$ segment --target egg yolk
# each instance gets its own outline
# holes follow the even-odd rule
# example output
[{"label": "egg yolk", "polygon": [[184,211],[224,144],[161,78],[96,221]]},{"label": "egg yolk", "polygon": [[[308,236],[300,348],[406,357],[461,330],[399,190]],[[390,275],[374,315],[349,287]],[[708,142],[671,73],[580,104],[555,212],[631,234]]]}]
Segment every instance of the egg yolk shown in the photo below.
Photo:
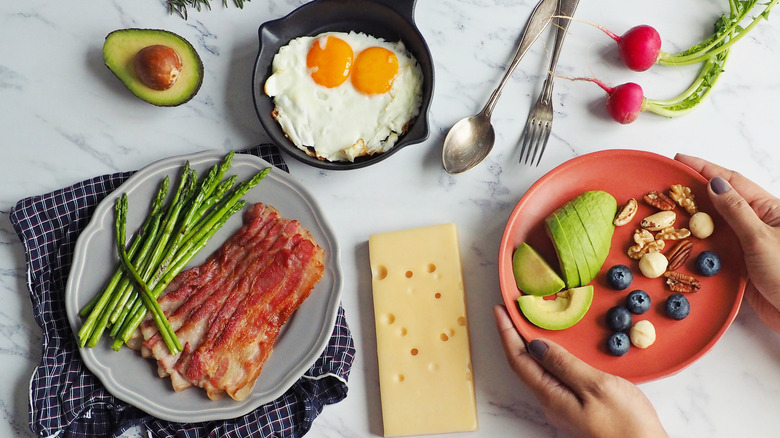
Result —
[{"label": "egg yolk", "polygon": [[307,55],[307,67],[311,72],[312,79],[318,84],[330,88],[338,86],[344,82],[349,76],[351,67],[353,60],[353,51],[349,44],[343,40],[333,36],[329,36],[326,38],[320,38],[314,41]]},{"label": "egg yolk", "polygon": [[396,55],[391,51],[381,47],[370,47],[359,53],[355,60],[352,71],[352,76],[351,80],[354,87],[360,92],[366,94],[381,94],[386,92],[390,89],[399,69],[398,59]]}]

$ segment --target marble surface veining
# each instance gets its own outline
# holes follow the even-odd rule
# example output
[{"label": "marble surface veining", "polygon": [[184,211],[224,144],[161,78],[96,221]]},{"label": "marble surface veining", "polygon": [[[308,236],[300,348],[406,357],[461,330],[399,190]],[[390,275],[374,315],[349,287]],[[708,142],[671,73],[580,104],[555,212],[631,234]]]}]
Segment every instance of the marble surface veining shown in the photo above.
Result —
[{"label": "marble surface veining", "polygon": [[[315,437],[360,437],[382,435],[367,243],[370,233],[455,221],[460,231],[473,351],[480,431],[457,436],[559,437],[564,435],[546,423],[538,403],[507,367],[495,330],[491,308],[500,301],[496,262],[500,238],[512,208],[533,182],[563,161],[597,150],[623,148],[647,150],[672,157],[677,151],[702,156],[743,173],[780,196],[780,126],[776,102],[780,101],[780,18],[774,14],[734,47],[726,70],[710,97],[696,111],[675,120],[643,113],[636,123],[624,127],[609,120],[603,107],[604,93],[592,83],[556,79],[554,98],[555,122],[547,151],[538,167],[518,166],[518,142],[529,109],[543,82],[552,33],[548,32],[533,46],[507,85],[492,117],[497,134],[495,148],[486,161],[467,173],[452,177],[441,168],[441,145],[449,127],[459,119],[478,111],[502,76],[534,0],[418,0],[414,17],[433,54],[436,78],[430,115],[431,135],[424,143],[406,148],[379,164],[359,171],[332,172],[315,169],[288,159],[292,174],[312,189],[338,234],[345,277],[343,300],[358,352],[350,378],[349,396],[341,403],[326,407],[309,434]],[[241,9],[213,2],[213,11],[191,12],[188,21],[167,13],[161,0],[85,0],[77,1],[0,2],[0,279],[0,357],[5,375],[0,381],[0,436],[33,436],[27,424],[28,380],[40,357],[40,330],[34,321],[26,287],[23,250],[6,214],[23,197],[49,192],[99,174],[139,168],[157,159],[206,149],[229,150],[249,147],[266,139],[253,108],[250,83],[257,47],[257,28],[263,22],[283,16],[305,2],[298,0],[254,0]],[[656,407],[668,431],[675,437],[774,437],[780,430],[780,337],[758,322],[752,309],[745,305],[730,329],[709,353],[679,374],[640,386]],[[106,33],[124,27],[163,28],[180,34],[194,44],[205,64],[204,86],[193,100],[178,108],[156,108],[133,97],[103,64],[101,49]],[[637,2],[582,0],[576,16],[621,32],[639,23],[653,24],[660,32],[666,52],[682,50],[706,37],[727,2],[710,0]],[[567,77],[594,76],[611,85],[629,81],[640,82],[649,98],[666,99],[686,88],[696,70],[657,67],[639,74],[620,67],[613,43],[598,30],[580,21],[572,24],[556,72]]]}]

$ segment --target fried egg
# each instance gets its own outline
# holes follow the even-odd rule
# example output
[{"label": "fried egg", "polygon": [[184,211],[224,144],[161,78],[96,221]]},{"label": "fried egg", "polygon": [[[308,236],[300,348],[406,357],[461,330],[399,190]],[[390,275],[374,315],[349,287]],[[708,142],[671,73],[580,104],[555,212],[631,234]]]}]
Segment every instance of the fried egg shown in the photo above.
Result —
[{"label": "fried egg", "polygon": [[319,159],[331,161],[353,161],[357,157],[385,152],[393,147],[412,121],[419,113],[422,97],[423,74],[418,63],[401,42],[390,42],[362,33],[327,32],[313,37],[298,37],[282,47],[274,57],[271,76],[265,81],[265,93],[273,98],[275,107],[273,114],[287,136],[298,148]]}]

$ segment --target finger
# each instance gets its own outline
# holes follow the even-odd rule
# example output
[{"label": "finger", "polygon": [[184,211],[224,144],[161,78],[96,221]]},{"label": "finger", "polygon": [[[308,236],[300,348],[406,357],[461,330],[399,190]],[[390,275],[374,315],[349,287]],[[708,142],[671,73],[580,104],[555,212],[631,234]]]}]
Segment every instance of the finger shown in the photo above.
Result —
[{"label": "finger", "polygon": [[599,381],[607,374],[594,368],[569,352],[562,346],[546,339],[541,340],[548,348],[546,352],[542,355],[538,359],[542,367],[568,387],[581,399],[597,391],[599,385]]},{"label": "finger", "polygon": [[543,405],[556,412],[575,411],[579,405],[579,397],[567,386],[546,370],[537,360],[545,355],[547,351],[547,344],[540,340],[534,340],[529,343],[527,348],[511,320],[506,308],[496,305],[494,309],[494,314],[504,349],[513,371]]},{"label": "finger", "polygon": [[757,200],[771,198],[771,194],[750,180],[746,178],[737,172],[723,167],[700,158],[682,154],[677,154],[674,159],[693,169],[707,179],[710,180],[716,177],[720,177],[724,179],[732,186],[750,203]]},{"label": "finger", "polygon": [[762,321],[770,328],[780,334],[780,311],[763,296],[758,291],[752,284],[749,284],[745,292],[745,299],[751,306]]},{"label": "finger", "polygon": [[[544,371],[533,358],[530,357],[526,349],[525,341],[515,327],[505,307],[497,304],[494,308],[494,315],[504,351],[513,369],[520,378],[525,382],[527,378],[531,379],[538,378]],[[522,375],[518,368],[522,370]]]},{"label": "finger", "polygon": [[725,179],[721,177],[713,177],[708,185],[708,192],[715,208],[729,225],[737,236],[742,245],[743,249],[752,244],[755,237],[767,226],[758,216],[747,200],[736,190],[732,188],[730,183]]}]

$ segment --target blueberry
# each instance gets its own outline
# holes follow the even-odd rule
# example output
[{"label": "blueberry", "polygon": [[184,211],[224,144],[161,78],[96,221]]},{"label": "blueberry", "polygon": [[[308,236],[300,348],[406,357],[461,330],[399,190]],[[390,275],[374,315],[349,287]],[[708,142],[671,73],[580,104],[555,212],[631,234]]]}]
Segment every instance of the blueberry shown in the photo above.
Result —
[{"label": "blueberry", "polygon": [[637,315],[642,314],[646,312],[650,309],[651,304],[651,300],[649,295],[643,290],[634,290],[627,295],[626,300],[626,308],[632,313]]},{"label": "blueberry", "polygon": [[720,271],[721,267],[721,262],[719,256],[715,253],[711,251],[702,251],[696,259],[696,267],[700,274],[706,277],[712,276],[716,274]]},{"label": "blueberry", "polygon": [[607,349],[609,353],[614,356],[621,356],[625,355],[628,351],[631,344],[629,337],[625,332],[614,332],[607,340]]},{"label": "blueberry", "polygon": [[606,314],[607,324],[613,331],[624,331],[629,329],[632,324],[632,314],[624,306],[616,306],[609,309]]},{"label": "blueberry", "polygon": [[633,277],[631,270],[627,266],[623,265],[615,265],[608,270],[607,275],[607,280],[610,285],[614,288],[618,290],[623,290],[627,288],[631,284]]},{"label": "blueberry", "polygon": [[666,301],[664,309],[666,314],[671,318],[677,320],[681,320],[687,317],[690,312],[690,304],[687,298],[682,293],[676,293],[669,296]]}]

